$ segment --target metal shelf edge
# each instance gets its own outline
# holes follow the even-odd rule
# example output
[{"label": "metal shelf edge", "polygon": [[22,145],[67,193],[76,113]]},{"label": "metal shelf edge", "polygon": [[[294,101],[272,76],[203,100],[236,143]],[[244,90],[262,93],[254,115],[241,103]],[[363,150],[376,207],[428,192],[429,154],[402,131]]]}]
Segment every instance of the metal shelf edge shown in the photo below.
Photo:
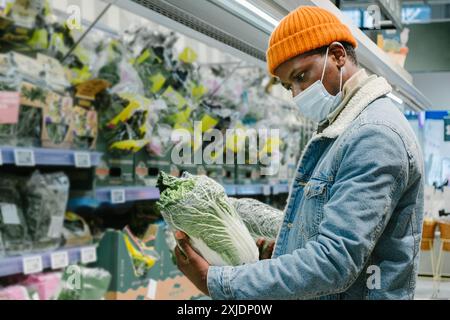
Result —
[{"label": "metal shelf edge", "polygon": [[44,252],[28,253],[23,255],[15,256],[8,256],[0,258],[0,277],[3,277],[23,273],[23,259],[27,257],[41,256],[42,258],[43,270],[47,269],[51,267],[51,255],[56,252],[68,252],[69,260],[69,265],[74,264],[81,261],[81,253],[82,249],[87,248],[95,247],[95,245],[86,245],[86,246],[66,248],[57,248],[59,249]]}]

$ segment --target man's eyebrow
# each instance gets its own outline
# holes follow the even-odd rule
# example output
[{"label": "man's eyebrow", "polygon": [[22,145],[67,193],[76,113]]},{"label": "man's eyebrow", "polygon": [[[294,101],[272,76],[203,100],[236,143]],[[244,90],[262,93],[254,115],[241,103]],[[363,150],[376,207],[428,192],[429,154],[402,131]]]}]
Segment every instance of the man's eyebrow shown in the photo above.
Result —
[{"label": "man's eyebrow", "polygon": [[292,79],[295,73],[303,72],[303,68],[301,67],[296,67],[298,68],[294,68],[290,74],[288,79]]}]

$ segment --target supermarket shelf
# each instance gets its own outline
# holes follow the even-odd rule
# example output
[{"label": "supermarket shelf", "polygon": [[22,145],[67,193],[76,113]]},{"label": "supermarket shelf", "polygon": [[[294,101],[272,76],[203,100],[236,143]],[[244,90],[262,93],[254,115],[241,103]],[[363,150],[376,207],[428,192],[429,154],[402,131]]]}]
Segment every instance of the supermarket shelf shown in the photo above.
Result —
[{"label": "supermarket shelf", "polygon": [[289,185],[287,184],[277,184],[272,186],[272,193],[273,195],[289,193]]},{"label": "supermarket shelf", "polygon": [[271,188],[269,185],[265,185],[256,184],[252,185],[236,185],[236,195],[242,196],[253,195],[270,195],[271,193]]},{"label": "supermarket shelf", "polygon": [[24,271],[24,258],[31,257],[35,257],[40,256],[42,260],[42,268],[43,270],[47,269],[51,267],[51,254],[58,252],[67,252],[68,256],[69,265],[74,264],[81,262],[81,254],[82,250],[89,248],[95,248],[95,246],[83,246],[85,247],[63,248],[52,251],[49,251],[41,253],[32,253],[24,255],[18,256],[4,257],[0,258],[0,277],[8,276],[18,274],[22,274]]},{"label": "supermarket shelf", "polygon": [[235,185],[224,185],[224,188],[228,196],[235,196],[237,193],[237,189]]},{"label": "supermarket shelf", "polygon": [[[107,188],[109,187],[101,188],[96,190],[96,200],[100,203],[109,203],[118,204],[132,201],[147,200],[158,200],[160,195],[159,190],[154,187],[144,187],[115,187]],[[286,184],[268,185],[259,184],[247,185],[223,185],[228,196],[234,196],[266,195],[288,193],[290,187]]]},{"label": "supermarket shelf", "polygon": [[96,200],[101,203],[122,203],[131,201],[146,200],[155,200],[159,199],[160,195],[159,190],[154,187],[117,187],[109,188],[101,188],[96,190]]},{"label": "supermarket shelf", "polygon": [[[33,159],[24,160],[22,166],[80,166],[75,160],[77,155],[85,156],[84,160],[89,159],[91,167],[98,165],[102,154],[98,152],[91,152],[71,150],[61,149],[33,148],[28,148],[4,146],[0,146],[1,158],[3,164],[12,164],[19,165],[16,160],[15,152],[21,151],[23,155],[32,155]],[[86,158],[88,154],[89,158]]]},{"label": "supermarket shelf", "polygon": [[[256,14],[237,5],[235,1],[219,0],[200,0],[196,1],[174,0],[105,0],[109,3],[113,3],[119,7],[162,25],[172,30],[179,32],[196,39],[208,45],[233,55],[262,68],[266,68],[265,57],[270,34],[274,27]],[[411,74],[391,60],[389,56],[372,41],[358,28],[352,25],[351,21],[329,0],[247,0],[261,8],[270,16],[278,20],[300,5],[309,5],[322,7],[336,14],[351,30],[358,42],[358,55],[361,65],[373,73],[383,76],[392,84],[395,93],[413,110],[419,111],[431,108],[431,102],[414,86]]]}]

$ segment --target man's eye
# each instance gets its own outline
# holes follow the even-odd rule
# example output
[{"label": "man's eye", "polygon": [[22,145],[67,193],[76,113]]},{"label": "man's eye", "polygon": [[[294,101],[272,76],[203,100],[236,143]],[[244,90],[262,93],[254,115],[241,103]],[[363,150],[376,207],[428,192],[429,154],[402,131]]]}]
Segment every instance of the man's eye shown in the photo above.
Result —
[{"label": "man's eye", "polygon": [[296,77],[295,75],[295,80],[296,80],[300,82],[304,80],[305,73],[302,73],[298,74]]}]

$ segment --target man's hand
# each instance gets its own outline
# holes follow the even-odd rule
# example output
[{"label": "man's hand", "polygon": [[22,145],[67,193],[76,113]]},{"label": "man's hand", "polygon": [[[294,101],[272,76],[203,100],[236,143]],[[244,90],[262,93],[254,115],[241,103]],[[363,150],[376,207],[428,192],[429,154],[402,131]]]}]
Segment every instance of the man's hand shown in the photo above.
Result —
[{"label": "man's hand", "polygon": [[256,243],[259,249],[259,258],[260,260],[269,259],[272,257],[272,253],[274,248],[275,242],[273,241],[268,242],[264,239],[262,238],[258,240],[257,241]]},{"label": "man's hand", "polygon": [[189,239],[186,234],[180,231],[175,232],[175,236],[178,241],[178,245],[175,250],[175,254],[178,267],[183,274],[202,292],[207,295],[209,295],[207,284],[207,276],[209,265],[207,261],[196,252],[191,246],[189,242]]}]

